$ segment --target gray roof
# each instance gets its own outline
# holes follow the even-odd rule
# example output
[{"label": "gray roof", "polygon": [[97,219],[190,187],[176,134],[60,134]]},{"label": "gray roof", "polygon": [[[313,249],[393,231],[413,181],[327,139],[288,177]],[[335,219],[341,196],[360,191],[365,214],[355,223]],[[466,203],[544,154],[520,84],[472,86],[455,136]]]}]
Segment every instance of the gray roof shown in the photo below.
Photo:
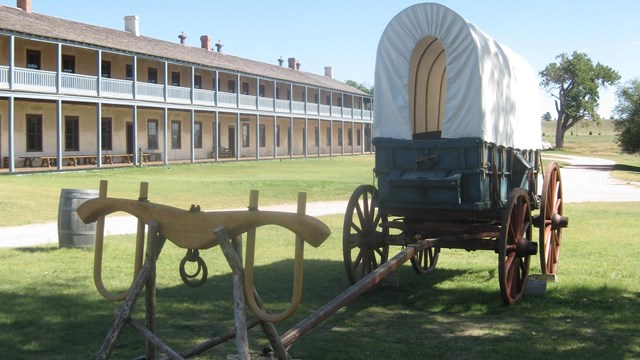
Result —
[{"label": "gray roof", "polygon": [[225,69],[248,74],[302,84],[365,96],[369,95],[357,89],[335,79],[316,74],[251,60],[231,55],[179,44],[144,36],[138,36],[126,31],[116,30],[35,13],[28,13],[18,8],[0,5],[0,29],[9,32],[28,34],[48,39],[66,41],[84,45],[167,59],[221,69]]}]

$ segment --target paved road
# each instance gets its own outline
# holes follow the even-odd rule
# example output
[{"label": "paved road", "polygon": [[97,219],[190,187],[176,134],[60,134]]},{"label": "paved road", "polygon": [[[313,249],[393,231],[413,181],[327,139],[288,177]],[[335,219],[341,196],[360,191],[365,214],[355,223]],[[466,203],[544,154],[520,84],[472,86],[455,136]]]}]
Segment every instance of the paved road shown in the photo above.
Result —
[{"label": "paved road", "polygon": [[[640,202],[640,184],[634,185],[612,178],[610,173],[615,163],[613,161],[595,158],[544,154],[545,159],[555,159],[572,165],[562,167],[561,172],[563,187],[563,198],[566,203],[585,202]],[[57,223],[49,223],[0,228],[0,247],[6,247],[31,246],[58,242],[57,229]],[[104,235],[113,235],[135,233],[136,225],[136,219],[129,216],[107,217]],[[333,202],[307,203],[307,214],[314,216],[345,213],[346,201],[337,201]],[[261,207],[261,210],[296,212],[296,204]]]}]

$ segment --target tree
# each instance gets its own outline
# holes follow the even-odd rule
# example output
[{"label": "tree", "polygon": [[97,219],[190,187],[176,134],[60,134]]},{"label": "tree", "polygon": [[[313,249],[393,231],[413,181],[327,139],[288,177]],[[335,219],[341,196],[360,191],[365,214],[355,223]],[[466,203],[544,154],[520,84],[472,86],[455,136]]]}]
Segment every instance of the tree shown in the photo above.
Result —
[{"label": "tree", "polygon": [[550,121],[552,120],[552,116],[551,116],[550,112],[545,112],[542,116],[542,120],[546,121]]},{"label": "tree", "polygon": [[369,86],[365,83],[359,83],[353,80],[346,80],[346,84],[355,88],[372,96],[374,95],[374,88],[373,86]]},{"label": "tree", "polygon": [[619,88],[617,92],[618,102],[614,110],[614,112],[618,118],[615,122],[616,140],[624,152],[629,153],[640,153],[640,79],[634,79],[626,85]]},{"label": "tree", "polygon": [[620,75],[613,69],[599,63],[595,65],[586,54],[574,51],[570,58],[566,53],[562,53],[555,58],[559,61],[548,65],[539,73],[542,79],[540,85],[547,89],[555,99],[555,105],[557,113],[556,141],[556,148],[563,148],[565,132],[582,120],[600,120],[597,112],[599,97],[599,87],[613,85],[620,79]]}]

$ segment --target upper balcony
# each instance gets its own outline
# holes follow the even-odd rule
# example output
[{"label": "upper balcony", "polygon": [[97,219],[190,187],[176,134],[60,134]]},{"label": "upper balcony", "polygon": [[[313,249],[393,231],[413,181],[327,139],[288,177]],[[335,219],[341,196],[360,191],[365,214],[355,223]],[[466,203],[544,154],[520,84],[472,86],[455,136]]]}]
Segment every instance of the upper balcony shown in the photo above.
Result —
[{"label": "upper balcony", "polygon": [[[306,101],[303,97],[291,99],[281,99],[269,94],[263,95],[241,94],[225,91],[159,84],[140,81],[118,79],[81,74],[33,69],[14,66],[12,83],[10,80],[10,66],[0,65],[0,89],[51,94],[58,94],[129,100],[137,100],[173,104],[180,104],[217,107],[221,108],[290,114],[311,115],[363,120],[372,120],[373,115],[371,110],[346,106],[319,104],[317,97],[314,102]],[[347,94],[337,93],[328,96],[328,101],[332,95],[338,100],[345,96],[354,96]],[[284,84],[292,89],[292,84]],[[361,105],[364,99],[359,99]],[[352,98],[349,104],[354,102]]]}]

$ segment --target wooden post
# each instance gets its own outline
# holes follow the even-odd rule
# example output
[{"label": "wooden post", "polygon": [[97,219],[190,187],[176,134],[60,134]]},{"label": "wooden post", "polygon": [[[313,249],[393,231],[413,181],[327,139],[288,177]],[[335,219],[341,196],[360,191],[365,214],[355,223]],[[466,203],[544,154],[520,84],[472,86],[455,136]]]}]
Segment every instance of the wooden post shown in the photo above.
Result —
[{"label": "wooden post", "polygon": [[238,352],[238,360],[250,360],[249,354],[245,307],[244,290],[244,283],[242,271],[242,266],[226,232],[223,228],[216,228],[214,232],[224,254],[232,270],[233,274],[234,313],[235,320],[236,340],[236,344]]},{"label": "wooden post", "polygon": [[147,244],[147,254],[146,259],[138,274],[117,314],[116,318],[104,341],[96,359],[108,359],[122,330],[123,327],[127,322],[130,317],[131,311],[142,290],[147,283],[147,280],[150,274],[150,267],[155,265],[158,256],[166,240],[165,238],[158,233],[158,224],[152,221],[149,225],[149,238]]},{"label": "wooden post", "polygon": [[[156,315],[156,264],[159,253],[159,249],[157,249],[153,246],[149,246],[147,254],[148,269],[148,273],[145,286],[145,324],[146,328],[151,334],[155,334]],[[145,337],[146,360],[155,360],[155,346],[151,340],[147,337]],[[154,223],[150,228],[149,236],[151,237],[148,243],[155,242],[158,240],[158,232],[157,223]]]}]

